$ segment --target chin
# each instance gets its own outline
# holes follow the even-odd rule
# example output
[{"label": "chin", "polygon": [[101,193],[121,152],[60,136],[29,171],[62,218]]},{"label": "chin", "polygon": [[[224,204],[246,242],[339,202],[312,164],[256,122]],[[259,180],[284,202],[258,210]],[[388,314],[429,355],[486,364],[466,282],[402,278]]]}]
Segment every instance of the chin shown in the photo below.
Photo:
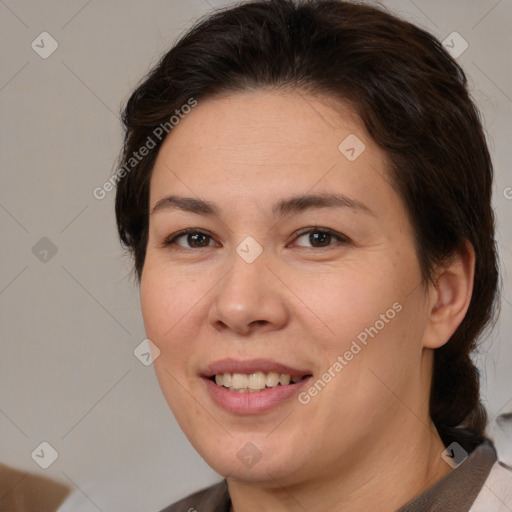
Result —
[{"label": "chin", "polygon": [[[225,478],[254,483],[271,485],[276,485],[276,480],[280,483],[291,481],[292,476],[300,472],[300,465],[306,467],[308,458],[304,451],[303,446],[294,446],[285,443],[281,436],[270,439],[267,432],[260,434],[237,433],[230,437],[226,432],[224,439],[215,441],[211,438],[207,441],[203,439],[198,443],[191,441],[196,450],[210,467]],[[302,450],[301,455],[302,462],[298,460],[297,453]]]}]

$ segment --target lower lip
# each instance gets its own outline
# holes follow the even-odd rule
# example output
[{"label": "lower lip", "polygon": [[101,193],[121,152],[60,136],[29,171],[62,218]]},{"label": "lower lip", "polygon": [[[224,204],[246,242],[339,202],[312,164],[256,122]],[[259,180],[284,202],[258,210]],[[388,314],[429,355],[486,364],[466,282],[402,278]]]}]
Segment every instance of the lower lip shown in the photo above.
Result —
[{"label": "lower lip", "polygon": [[235,392],[217,384],[208,378],[204,378],[208,391],[216,404],[231,413],[244,414],[254,414],[263,412],[271,409],[279,405],[297,395],[311,377],[307,377],[298,382],[284,386],[280,385],[257,392]]}]

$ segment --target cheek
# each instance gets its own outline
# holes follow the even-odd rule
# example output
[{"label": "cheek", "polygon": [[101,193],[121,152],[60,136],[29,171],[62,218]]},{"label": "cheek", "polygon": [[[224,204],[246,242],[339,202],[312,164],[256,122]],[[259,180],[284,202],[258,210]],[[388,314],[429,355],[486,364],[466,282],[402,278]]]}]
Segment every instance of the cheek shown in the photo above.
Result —
[{"label": "cheek", "polygon": [[[302,318],[310,318],[309,330],[313,359],[323,361],[322,372],[330,370],[336,375],[324,398],[328,401],[346,402],[347,409],[355,408],[353,420],[355,421],[359,408],[376,407],[389,393],[376,376],[380,376],[393,386],[407,382],[411,369],[417,365],[421,354],[421,335],[424,322],[424,311],[421,304],[420,288],[411,294],[412,285],[420,278],[413,260],[396,262],[395,258],[387,258],[383,256],[379,260],[362,265],[361,261],[348,265],[336,272],[330,272],[319,278],[319,274],[297,278],[294,290],[298,296],[306,298],[310,311],[306,311]],[[352,389],[350,395],[345,394],[347,389]],[[312,325],[318,325],[318,329],[312,329]]]},{"label": "cheek", "polygon": [[147,336],[162,349],[172,340],[177,338],[176,333],[191,324],[185,321],[194,311],[194,307],[203,292],[199,280],[188,278],[164,265],[152,264],[151,257],[146,264],[141,278],[140,289],[141,308]]},{"label": "cheek", "polygon": [[390,310],[388,316],[394,318],[396,312],[392,308],[394,303],[402,300],[400,288],[384,266],[368,265],[360,266],[350,265],[345,262],[343,268],[321,274],[315,273],[294,279],[294,291],[299,298],[303,298],[304,302],[310,310],[308,316],[311,320],[311,327],[314,321],[323,333],[323,339],[331,339],[333,348],[344,348],[339,345],[341,340],[348,343],[361,332],[377,323],[381,327],[381,315]]},{"label": "cheek", "polygon": [[163,394],[169,406],[176,413],[187,409],[181,391],[187,380],[187,371],[193,347],[182,334],[182,330],[191,324],[183,320],[190,309],[189,300],[180,284],[175,282],[165,270],[152,265],[151,258],[146,263],[142,275],[140,285],[140,296],[142,313],[146,335],[159,349],[160,353],[154,362],[153,366]]},{"label": "cheek", "polygon": [[[140,296],[142,313],[146,334],[150,340],[161,349],[162,336],[165,331],[166,318],[168,309],[166,305],[168,298],[167,287],[163,279],[158,279],[157,274],[150,269],[147,269],[148,265],[147,262],[141,278],[140,287]],[[167,320],[172,321],[172,319]]]}]

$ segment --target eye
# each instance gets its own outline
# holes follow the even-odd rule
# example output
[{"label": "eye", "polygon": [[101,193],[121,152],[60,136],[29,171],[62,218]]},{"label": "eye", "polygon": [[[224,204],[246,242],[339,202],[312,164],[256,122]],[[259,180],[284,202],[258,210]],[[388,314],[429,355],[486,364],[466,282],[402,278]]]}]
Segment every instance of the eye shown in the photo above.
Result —
[{"label": "eye", "polygon": [[[171,236],[164,241],[163,246],[166,247],[173,245],[188,249],[193,249],[211,247],[210,243],[214,239],[207,233],[191,228],[179,232]],[[185,243],[178,243],[179,240],[183,240]]]},{"label": "eye", "polygon": [[350,243],[350,240],[345,236],[327,228],[312,227],[314,228],[306,228],[305,230],[301,230],[295,240],[296,242],[303,238],[307,241],[305,242],[312,244],[309,246],[300,244],[296,244],[303,247],[325,248],[334,245],[331,243],[335,238],[338,242],[345,243]]}]

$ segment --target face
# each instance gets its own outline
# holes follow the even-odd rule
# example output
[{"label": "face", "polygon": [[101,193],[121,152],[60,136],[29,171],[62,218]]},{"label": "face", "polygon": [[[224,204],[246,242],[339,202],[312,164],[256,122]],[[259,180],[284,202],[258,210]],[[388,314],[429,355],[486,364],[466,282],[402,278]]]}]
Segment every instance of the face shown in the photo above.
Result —
[{"label": "face", "polygon": [[[263,483],[274,479],[287,484],[313,478],[325,478],[354,464],[364,451],[373,451],[419,425],[418,416],[427,411],[429,376],[425,369],[422,342],[428,315],[411,226],[403,203],[391,185],[385,155],[368,136],[349,106],[295,91],[259,91],[232,94],[202,101],[174,128],[160,150],[151,179],[149,237],[141,281],[141,302],[147,336],[161,351],[154,364],[161,389],[180,426],[201,456],[219,473],[234,479]],[[416,415],[410,410],[421,403]]]}]

